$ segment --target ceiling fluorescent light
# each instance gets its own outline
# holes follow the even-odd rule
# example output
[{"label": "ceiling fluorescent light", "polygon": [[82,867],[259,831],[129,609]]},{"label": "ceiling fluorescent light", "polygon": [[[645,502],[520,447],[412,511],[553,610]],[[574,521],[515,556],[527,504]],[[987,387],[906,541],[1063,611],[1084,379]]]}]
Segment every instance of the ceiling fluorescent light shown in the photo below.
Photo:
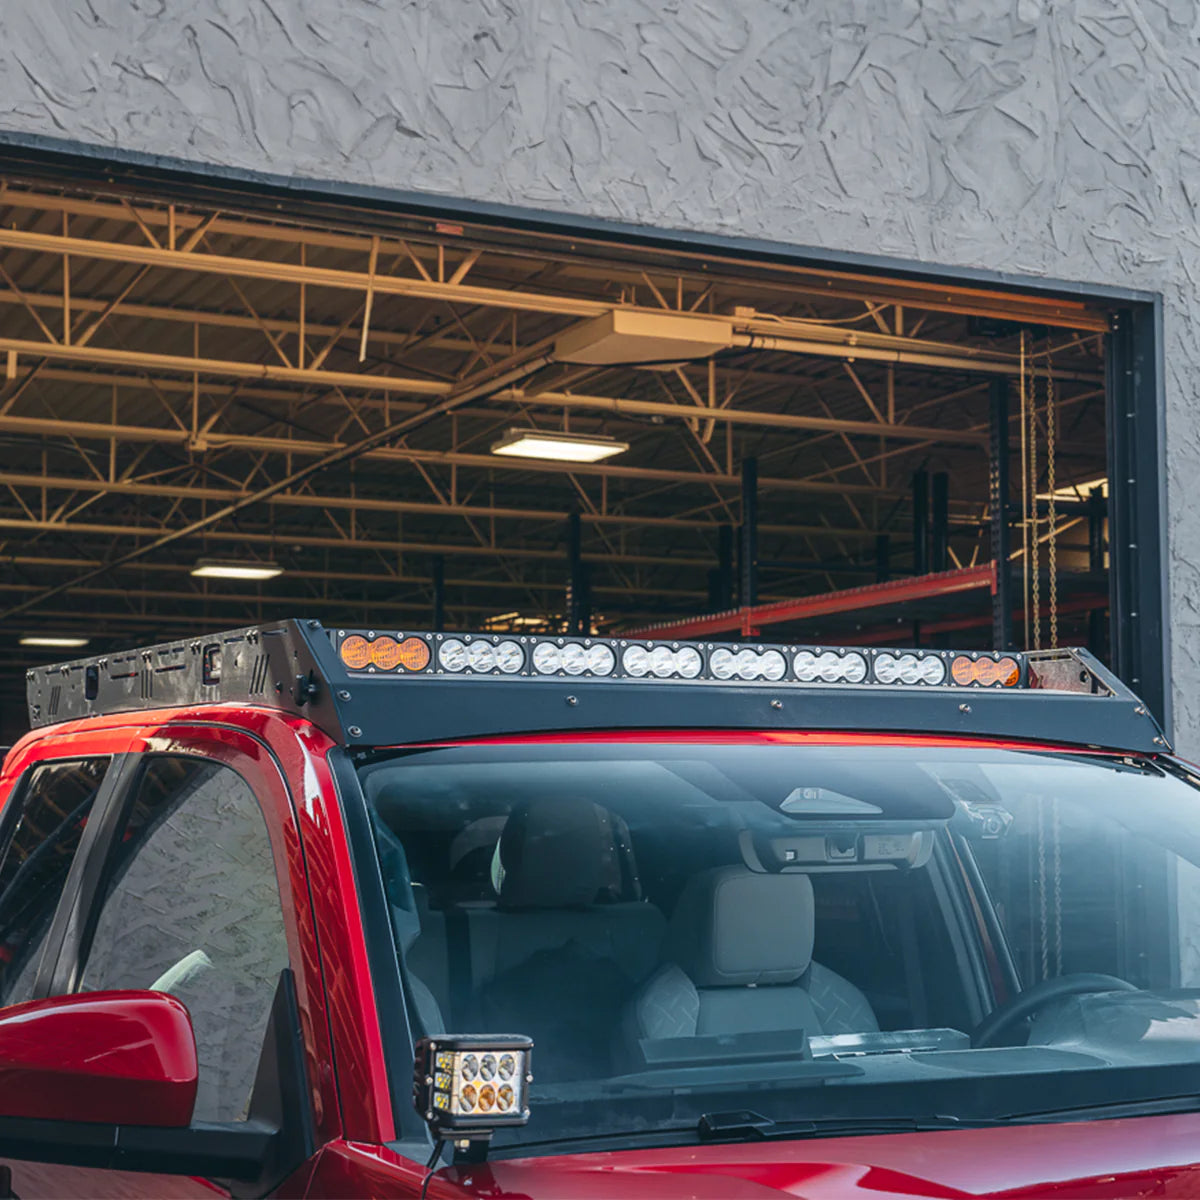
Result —
[{"label": "ceiling fluorescent light", "polygon": [[23,646],[51,648],[79,648],[87,645],[90,639],[86,637],[37,635],[29,635],[20,638],[19,644]]},{"label": "ceiling fluorescent light", "polygon": [[[1108,482],[1107,477],[1102,477],[1058,487],[1053,493],[1055,500],[1072,501],[1089,500],[1092,490],[1099,490],[1102,497],[1108,497]],[[1037,500],[1050,500],[1050,492],[1037,493]]]},{"label": "ceiling fluorescent light", "polygon": [[572,462],[595,462],[629,450],[629,444],[604,435],[590,435],[516,428],[510,428],[501,439],[491,446],[491,452],[498,455]]},{"label": "ceiling fluorescent light", "polygon": [[283,573],[283,569],[273,562],[267,561],[252,561],[200,559],[191,572],[192,577],[260,581],[274,578]]}]

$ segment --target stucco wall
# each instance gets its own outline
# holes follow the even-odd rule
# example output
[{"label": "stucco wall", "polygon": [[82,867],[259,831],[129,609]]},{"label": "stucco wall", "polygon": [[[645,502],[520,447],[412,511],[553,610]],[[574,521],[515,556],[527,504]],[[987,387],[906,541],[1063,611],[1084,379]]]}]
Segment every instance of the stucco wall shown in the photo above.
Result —
[{"label": "stucco wall", "polygon": [[366,183],[820,246],[1157,290],[1165,295],[1174,719],[1182,750],[1200,757],[1200,498],[1188,484],[1200,460],[1200,424],[1192,397],[1200,380],[1199,309],[1193,293],[1200,274],[1200,12],[1191,0],[940,0],[843,0],[825,4],[769,0],[10,0],[0,7],[0,127],[279,173]]}]

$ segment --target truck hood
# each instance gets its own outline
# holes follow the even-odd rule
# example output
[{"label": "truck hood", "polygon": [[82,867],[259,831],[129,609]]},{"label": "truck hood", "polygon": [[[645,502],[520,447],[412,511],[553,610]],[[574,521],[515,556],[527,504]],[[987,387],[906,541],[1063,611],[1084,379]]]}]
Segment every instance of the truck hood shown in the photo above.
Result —
[{"label": "truck hood", "polygon": [[[501,1160],[475,1167],[443,1168],[429,1181],[428,1200],[692,1200],[764,1200],[781,1195],[806,1200],[843,1200],[847,1197],[926,1198],[941,1200],[999,1197],[1009,1200],[1105,1200],[1148,1195],[1200,1196],[1200,1113],[1004,1128],[750,1143]],[[409,1195],[415,1177],[418,1191],[425,1172],[386,1148],[344,1144],[327,1148],[316,1168],[309,1195]]]}]

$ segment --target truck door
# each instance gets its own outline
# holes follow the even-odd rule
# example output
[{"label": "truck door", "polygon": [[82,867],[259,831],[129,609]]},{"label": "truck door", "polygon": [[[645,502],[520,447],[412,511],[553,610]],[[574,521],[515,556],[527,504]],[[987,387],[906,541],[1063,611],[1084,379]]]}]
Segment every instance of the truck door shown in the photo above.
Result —
[{"label": "truck door", "polygon": [[[87,850],[90,859],[79,867],[76,894],[64,896],[54,926],[61,936],[57,947],[14,946],[12,998],[26,998],[19,983],[32,956],[38,956],[33,996],[120,989],[147,989],[172,993],[188,1007],[196,1037],[200,1082],[191,1130],[181,1130],[170,1174],[10,1160],[11,1190],[23,1200],[44,1196],[209,1197],[248,1187],[256,1194],[273,1187],[312,1153],[312,1090],[307,1086],[296,974],[300,952],[296,921],[285,918],[279,867],[284,864],[284,894],[291,899],[280,815],[261,803],[226,744],[219,761],[173,739],[170,752],[133,755],[126,786],[95,817],[107,830]],[[34,775],[26,790],[22,828],[43,830],[44,855],[64,875],[70,862],[59,813],[74,814],[82,804],[83,781],[101,769],[76,765],[66,774]],[[289,1124],[257,1180],[224,1178],[201,1153],[189,1161],[188,1135],[227,1129],[234,1139],[261,1124],[264,1116]],[[52,884],[33,871],[10,868],[0,861],[0,911],[27,912],[30,929]],[[281,1089],[280,1059],[289,1057],[301,1078],[290,1078],[291,1104],[266,1092]],[[52,795],[58,825],[39,816]],[[18,835],[13,842],[27,860],[31,852]]]}]

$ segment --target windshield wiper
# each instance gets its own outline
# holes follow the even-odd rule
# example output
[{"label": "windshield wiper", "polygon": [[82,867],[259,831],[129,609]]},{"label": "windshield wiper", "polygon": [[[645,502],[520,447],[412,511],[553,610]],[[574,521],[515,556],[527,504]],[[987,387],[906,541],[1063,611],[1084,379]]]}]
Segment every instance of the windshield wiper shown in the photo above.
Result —
[{"label": "windshield wiper", "polygon": [[494,1158],[523,1154],[534,1148],[554,1147],[561,1153],[630,1148],[633,1143],[672,1146],[697,1141],[704,1143],[728,1143],[904,1133],[1006,1127],[1019,1125],[1153,1115],[1200,1110],[1200,1096],[1191,1095],[1138,1101],[1122,1101],[1029,1112],[1016,1112],[994,1117],[975,1117],[933,1113],[901,1114],[830,1115],[777,1121],[753,1110],[715,1111],[703,1114],[695,1125],[672,1125],[520,1142],[498,1148]]},{"label": "windshield wiper", "polygon": [[1072,1120],[1077,1117],[1084,1120],[1107,1119],[1200,1111],[1200,1094],[1184,1095],[1137,1100],[1106,1101],[1085,1105],[1072,1105],[1067,1107],[1008,1114],[1003,1123],[1047,1123]]},{"label": "windshield wiper", "polygon": [[745,1141],[862,1135],[992,1127],[1143,1116],[1200,1111],[1200,1094],[1140,1100],[1111,1101],[1053,1109],[1010,1113],[996,1117],[960,1117],[948,1114],[824,1116],[791,1121],[777,1121],[752,1110],[737,1110],[707,1113],[700,1118],[696,1130],[700,1141]]},{"label": "windshield wiper", "polygon": [[705,1113],[697,1124],[697,1134],[701,1141],[743,1141],[853,1135],[879,1134],[987,1127],[1012,1124],[1007,1118],[962,1118],[945,1114],[833,1116],[809,1118],[793,1121],[777,1121],[751,1110]]}]

